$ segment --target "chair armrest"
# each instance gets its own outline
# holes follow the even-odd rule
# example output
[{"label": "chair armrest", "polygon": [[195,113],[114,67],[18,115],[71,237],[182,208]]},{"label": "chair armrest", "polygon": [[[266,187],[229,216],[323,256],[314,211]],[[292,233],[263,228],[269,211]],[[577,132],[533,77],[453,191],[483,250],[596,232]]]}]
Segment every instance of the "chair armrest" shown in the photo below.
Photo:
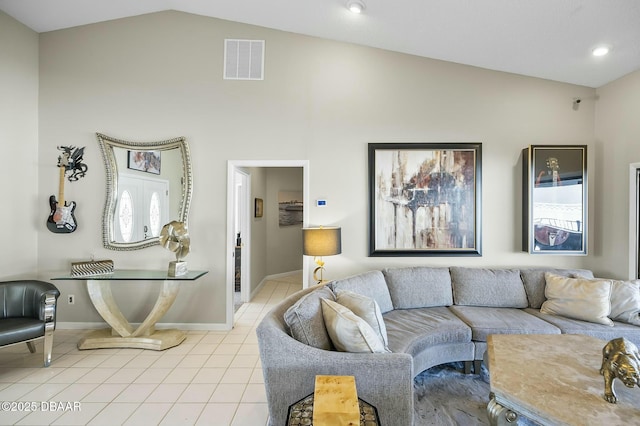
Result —
[{"label": "chair armrest", "polygon": [[52,284],[47,282],[35,280],[16,280],[0,282],[0,298],[3,311],[0,313],[0,317],[26,317],[37,318],[42,321],[55,321],[55,313],[56,301],[60,294],[59,290]]}]

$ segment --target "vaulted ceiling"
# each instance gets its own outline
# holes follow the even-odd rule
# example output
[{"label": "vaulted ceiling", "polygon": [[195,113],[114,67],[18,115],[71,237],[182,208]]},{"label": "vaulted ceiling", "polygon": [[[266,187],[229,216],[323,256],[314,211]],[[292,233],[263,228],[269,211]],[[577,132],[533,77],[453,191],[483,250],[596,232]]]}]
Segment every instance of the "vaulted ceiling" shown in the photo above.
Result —
[{"label": "vaulted ceiling", "polygon": [[[174,10],[368,46],[491,69],[592,87],[599,87],[640,68],[640,0],[360,0],[366,5],[362,14],[353,14],[346,7],[347,0],[0,0],[0,10],[38,32],[47,32],[71,27],[165,10]],[[607,45],[612,50],[605,57],[594,57],[591,50],[600,45]]]}]

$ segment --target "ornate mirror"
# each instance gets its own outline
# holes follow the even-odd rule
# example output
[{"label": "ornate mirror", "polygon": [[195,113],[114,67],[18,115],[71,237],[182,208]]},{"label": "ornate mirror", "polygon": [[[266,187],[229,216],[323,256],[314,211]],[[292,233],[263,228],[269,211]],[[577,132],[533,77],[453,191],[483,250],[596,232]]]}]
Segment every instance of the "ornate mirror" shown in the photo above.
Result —
[{"label": "ornate mirror", "polygon": [[189,149],[184,137],[155,142],[132,142],[118,139],[97,133],[98,142],[103,156],[106,172],[106,194],[102,226],[103,244],[105,248],[116,250],[135,250],[159,244],[159,236],[163,225],[173,220],[181,221],[187,224],[192,191],[192,176]]}]

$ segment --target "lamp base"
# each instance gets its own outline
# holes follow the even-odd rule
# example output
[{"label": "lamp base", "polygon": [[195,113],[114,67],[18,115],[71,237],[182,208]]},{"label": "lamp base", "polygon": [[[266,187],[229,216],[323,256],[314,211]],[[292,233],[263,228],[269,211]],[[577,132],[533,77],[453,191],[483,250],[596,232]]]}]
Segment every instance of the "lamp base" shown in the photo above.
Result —
[{"label": "lamp base", "polygon": [[[319,285],[325,282],[323,279],[323,274],[324,268],[323,266],[319,266],[313,270],[313,279],[317,281],[317,283],[315,284]],[[320,277],[317,276],[318,272],[320,273]]]},{"label": "lamp base", "polygon": [[172,261],[169,263],[168,276],[173,277],[181,276],[187,274],[188,270],[187,266],[187,262],[181,261]]}]

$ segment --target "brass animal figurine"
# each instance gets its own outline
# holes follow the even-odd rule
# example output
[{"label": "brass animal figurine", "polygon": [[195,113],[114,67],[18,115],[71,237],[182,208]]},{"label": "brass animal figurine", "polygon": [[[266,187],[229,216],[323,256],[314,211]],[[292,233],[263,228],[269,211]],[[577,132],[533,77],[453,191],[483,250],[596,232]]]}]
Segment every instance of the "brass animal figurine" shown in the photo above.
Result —
[{"label": "brass animal figurine", "polygon": [[600,374],[604,376],[605,388],[604,399],[610,403],[617,403],[617,397],[614,390],[614,379],[617,378],[623,382],[625,386],[632,388],[636,386],[640,386],[640,353],[637,346],[625,338],[617,338],[608,342],[603,349],[603,360]]}]

